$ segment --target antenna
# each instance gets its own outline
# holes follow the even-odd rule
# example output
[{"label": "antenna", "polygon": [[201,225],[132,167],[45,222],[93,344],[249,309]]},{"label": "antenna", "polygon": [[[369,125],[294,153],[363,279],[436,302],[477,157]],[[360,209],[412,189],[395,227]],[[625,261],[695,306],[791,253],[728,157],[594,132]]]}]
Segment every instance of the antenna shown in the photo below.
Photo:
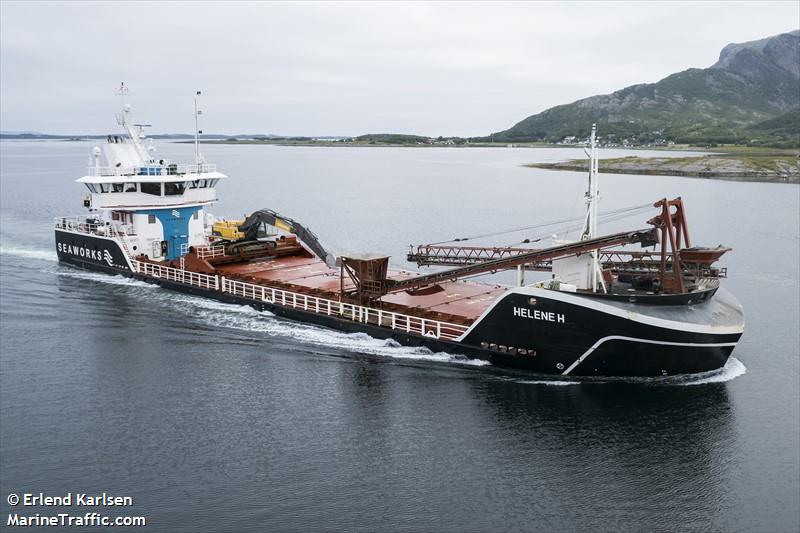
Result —
[{"label": "antenna", "polygon": [[200,171],[200,167],[202,159],[199,149],[199,135],[203,133],[199,128],[199,117],[202,113],[202,111],[198,109],[198,98],[201,94],[201,91],[197,90],[194,100],[194,104],[195,132],[195,148],[196,164],[198,167],[198,174]]},{"label": "antenna", "polygon": [[116,116],[118,124],[122,126],[126,126],[126,114],[131,109],[127,103],[127,99],[128,89],[122,81],[118,90],[117,89],[117,94],[120,98],[121,112]]}]

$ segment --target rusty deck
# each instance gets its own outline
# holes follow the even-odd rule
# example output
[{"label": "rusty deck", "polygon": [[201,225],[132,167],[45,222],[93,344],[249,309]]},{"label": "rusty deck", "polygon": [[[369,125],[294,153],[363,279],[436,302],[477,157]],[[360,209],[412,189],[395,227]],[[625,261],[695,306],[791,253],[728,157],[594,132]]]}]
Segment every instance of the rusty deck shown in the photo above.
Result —
[{"label": "rusty deck", "polygon": [[[259,285],[278,287],[334,300],[339,298],[342,279],[338,270],[329,268],[324,262],[316,258],[292,255],[280,257],[269,257],[235,263],[223,264],[215,267],[217,273],[228,278],[240,280]],[[409,314],[434,316],[465,324],[473,322],[506,291],[504,286],[458,281],[439,284],[440,290],[428,294],[423,291],[394,293],[383,296],[379,301],[384,307]],[[415,273],[400,271],[389,271],[389,278],[399,280],[415,277]],[[352,283],[345,275],[343,287],[347,290],[354,288]]]}]

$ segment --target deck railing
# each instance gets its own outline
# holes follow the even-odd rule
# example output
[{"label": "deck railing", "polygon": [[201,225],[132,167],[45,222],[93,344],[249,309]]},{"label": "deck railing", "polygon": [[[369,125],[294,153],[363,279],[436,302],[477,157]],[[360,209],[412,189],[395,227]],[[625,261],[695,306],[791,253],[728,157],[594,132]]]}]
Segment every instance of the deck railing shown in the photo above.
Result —
[{"label": "deck railing", "polygon": [[217,169],[216,164],[183,164],[179,165],[123,166],[116,167],[110,166],[89,166],[87,172],[87,176],[118,176],[122,177],[141,176],[170,176],[174,175],[178,176],[188,174],[198,174],[216,172]]},{"label": "deck railing", "polygon": [[114,224],[107,224],[103,222],[92,222],[84,216],[73,216],[69,217],[54,217],[54,228],[61,229],[75,232],[108,237],[119,237],[123,235],[134,235],[130,227],[123,226],[119,228]]},{"label": "deck railing", "polygon": [[204,259],[217,257],[221,257],[225,255],[224,245],[217,245],[213,246],[199,246],[195,248],[196,253],[199,259]]},{"label": "deck railing", "polygon": [[134,267],[138,273],[158,278],[230,294],[241,298],[333,317],[409,333],[447,340],[455,340],[465,332],[469,327],[431,319],[427,319],[379,309],[258,285],[236,280],[227,279],[223,276],[202,274],[141,261],[133,261]]},{"label": "deck railing", "polygon": [[89,235],[93,235],[112,238],[118,242],[126,256],[132,259],[133,255],[128,237],[135,236],[131,225],[119,225],[94,222],[90,222],[86,217],[72,216],[74,217],[56,217],[54,225],[56,229],[60,229]]},{"label": "deck railing", "polygon": [[141,261],[134,261],[133,264],[138,273],[161,279],[165,279],[199,287],[205,289],[219,289],[219,277],[215,275],[210,275],[189,271]]}]

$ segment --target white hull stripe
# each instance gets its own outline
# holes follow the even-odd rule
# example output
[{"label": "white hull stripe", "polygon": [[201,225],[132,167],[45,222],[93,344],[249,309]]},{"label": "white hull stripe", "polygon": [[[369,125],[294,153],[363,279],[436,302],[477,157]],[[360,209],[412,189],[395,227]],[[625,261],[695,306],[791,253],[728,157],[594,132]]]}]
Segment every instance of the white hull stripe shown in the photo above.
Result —
[{"label": "white hull stripe", "polygon": [[578,366],[581,362],[598,348],[602,344],[608,341],[617,340],[621,340],[645,343],[650,344],[655,344],[673,346],[706,347],[722,347],[735,346],[737,342],[721,343],[696,343],[676,342],[660,341],[622,336],[607,336],[599,340],[590,348],[584,353],[563,372],[562,375],[567,375]]}]

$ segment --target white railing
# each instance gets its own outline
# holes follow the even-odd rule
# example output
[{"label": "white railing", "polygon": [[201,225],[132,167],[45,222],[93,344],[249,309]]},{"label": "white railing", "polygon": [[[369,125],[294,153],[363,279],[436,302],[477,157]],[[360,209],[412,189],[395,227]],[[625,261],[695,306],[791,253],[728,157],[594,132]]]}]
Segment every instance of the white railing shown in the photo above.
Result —
[{"label": "white railing", "polygon": [[106,223],[101,221],[95,222],[88,222],[86,217],[76,216],[69,217],[54,217],[54,228],[59,229],[66,230],[75,232],[101,236],[118,238],[124,235],[133,235],[133,233],[126,233],[123,227],[123,231],[118,230],[116,226],[112,223]]},{"label": "white railing", "polygon": [[218,257],[221,257],[225,255],[224,245],[217,245],[215,246],[203,246],[195,247],[196,255],[197,253],[198,258],[203,259]]},{"label": "white railing", "polygon": [[438,339],[453,340],[459,338],[469,327],[460,325],[352,304],[240,281],[227,279],[223,276],[202,274],[140,261],[133,261],[134,267],[138,273],[158,278],[191,285],[210,290],[216,290],[242,298],[334,317]]},{"label": "white railing", "polygon": [[165,165],[163,166],[155,164],[151,166],[146,165],[142,166],[121,166],[117,167],[103,166],[88,166],[87,176],[164,176],[207,173],[216,172],[217,168],[216,164],[199,164]]},{"label": "white railing", "polygon": [[306,295],[229,279],[223,277],[221,283],[221,291],[241,297],[330,316],[335,316],[366,324],[376,325],[406,332],[438,338],[455,339],[467,330],[466,326],[453,324],[431,319],[426,319],[378,309]]},{"label": "white railing", "polygon": [[213,289],[218,290],[219,286],[219,277],[215,275],[210,275],[168,267],[142,261],[133,261],[134,267],[138,273],[154,277],[191,285],[206,289]]},{"label": "white railing", "polygon": [[126,256],[132,259],[134,256],[131,250],[131,246],[128,240],[128,236],[135,236],[131,226],[126,226],[122,225],[118,227],[112,223],[98,222],[88,222],[86,217],[72,216],[74,217],[56,217],[54,226],[55,228],[84,234],[111,238],[117,241]]}]

